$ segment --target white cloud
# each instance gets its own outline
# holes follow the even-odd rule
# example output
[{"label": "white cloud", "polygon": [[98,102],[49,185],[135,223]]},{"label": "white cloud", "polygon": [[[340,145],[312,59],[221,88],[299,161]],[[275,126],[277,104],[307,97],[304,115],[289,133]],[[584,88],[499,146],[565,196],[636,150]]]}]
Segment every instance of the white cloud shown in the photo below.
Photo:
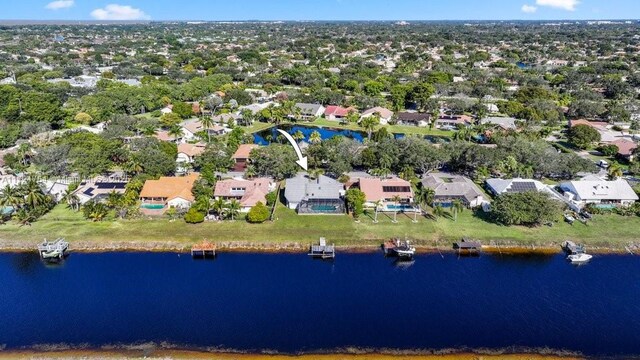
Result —
[{"label": "white cloud", "polygon": [[537,11],[537,7],[535,6],[525,4],[525,5],[522,6],[521,11],[525,13],[534,13]]},{"label": "white cloud", "polygon": [[569,11],[575,11],[576,7],[580,2],[579,0],[536,0],[536,5],[541,6],[546,6],[554,8],[563,9]]},{"label": "white cloud", "polygon": [[126,5],[113,4],[109,4],[103,8],[99,8],[92,11],[91,15],[94,19],[101,20],[149,20],[150,16],[140,9],[134,8],[130,6]]},{"label": "white cloud", "polygon": [[74,0],[56,0],[58,1],[53,1],[49,3],[45,6],[46,9],[55,10],[57,10],[67,8],[74,6]]}]

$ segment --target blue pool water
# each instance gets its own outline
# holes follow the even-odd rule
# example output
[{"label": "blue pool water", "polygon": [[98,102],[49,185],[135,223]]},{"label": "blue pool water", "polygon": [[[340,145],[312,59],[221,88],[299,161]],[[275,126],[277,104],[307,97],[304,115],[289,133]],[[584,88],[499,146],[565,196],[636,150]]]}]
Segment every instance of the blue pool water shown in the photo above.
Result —
[{"label": "blue pool water", "polygon": [[144,342],[165,342],[187,347],[217,347],[254,351],[264,349],[286,352],[327,350],[351,347],[413,349],[484,348],[494,349],[508,347],[565,349],[599,357],[605,355],[626,357],[640,352],[640,256],[596,256],[588,265],[577,267],[566,262],[563,256],[518,257],[482,255],[476,258],[459,258],[452,254],[418,256],[412,266],[399,266],[379,253],[365,254],[339,254],[334,262],[313,261],[304,254],[220,254],[215,261],[193,260],[188,255],[171,253],[129,253],[73,254],[60,266],[45,266],[35,254],[0,254],[0,344],[9,350],[41,344],[64,344],[95,346]]}]

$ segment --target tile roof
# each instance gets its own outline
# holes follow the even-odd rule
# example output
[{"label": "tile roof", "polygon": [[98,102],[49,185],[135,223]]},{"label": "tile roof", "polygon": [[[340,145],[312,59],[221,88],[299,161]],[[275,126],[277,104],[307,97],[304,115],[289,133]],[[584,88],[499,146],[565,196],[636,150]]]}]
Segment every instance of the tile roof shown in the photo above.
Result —
[{"label": "tile roof", "polygon": [[[397,195],[402,199],[409,199],[413,197],[411,185],[408,181],[396,177],[384,179],[376,178],[359,178],[359,188],[365,193],[367,201],[373,202],[386,199],[390,199]],[[389,189],[385,190],[385,188],[391,188]]]},{"label": "tile roof", "polygon": [[206,145],[202,143],[190,144],[186,143],[182,143],[177,146],[178,153],[183,153],[191,157],[202,154],[205,151]]},{"label": "tile roof", "polygon": [[248,159],[252,150],[260,147],[258,146],[260,145],[252,144],[241,144],[236,151],[232,157],[234,159]]},{"label": "tile roof", "polygon": [[618,148],[618,154],[622,156],[629,156],[633,154],[634,150],[638,148],[638,144],[633,141],[626,139],[619,139],[610,143],[613,145],[616,145]]},{"label": "tile roof", "polygon": [[168,201],[177,198],[181,198],[190,201],[194,201],[195,199],[192,193],[193,184],[199,177],[199,173],[193,173],[183,177],[162,177],[157,180],[147,180],[144,185],[140,195],[141,198],[166,198]]},{"label": "tile roof", "polygon": [[337,116],[344,117],[348,115],[350,111],[355,110],[356,109],[352,107],[346,108],[339,106],[334,105],[330,105],[326,107],[325,112],[325,116],[329,116],[332,115]]},{"label": "tile roof", "polygon": [[380,114],[381,118],[390,118],[395,114],[391,110],[381,107],[377,106],[379,107],[375,107],[365,110],[362,114],[363,118],[364,117],[372,115],[376,113]]},{"label": "tile roof", "polygon": [[[271,190],[272,179],[266,178],[256,178],[254,179],[233,179],[221,180],[216,183],[214,194],[215,197],[231,198],[235,198],[239,197],[241,206],[246,207],[251,207],[255,205],[259,202],[266,204],[266,196]],[[233,190],[235,189],[243,189],[241,190]]]}]

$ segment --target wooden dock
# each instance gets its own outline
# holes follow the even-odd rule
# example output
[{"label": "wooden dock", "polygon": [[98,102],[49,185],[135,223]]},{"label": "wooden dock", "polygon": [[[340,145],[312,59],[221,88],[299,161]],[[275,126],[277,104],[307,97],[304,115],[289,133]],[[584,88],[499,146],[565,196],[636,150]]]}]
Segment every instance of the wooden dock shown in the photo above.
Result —
[{"label": "wooden dock", "polygon": [[462,241],[457,242],[453,243],[453,249],[459,254],[463,253],[470,254],[478,254],[481,250],[482,246],[480,242],[475,241],[471,241],[463,237]]},{"label": "wooden dock", "polygon": [[330,259],[335,258],[335,245],[327,245],[326,238],[320,238],[318,245],[311,245],[310,250],[308,255],[315,258]]},{"label": "wooden dock", "polygon": [[192,257],[197,258],[208,258],[208,257],[212,258],[216,256],[216,245],[205,240],[192,246],[191,253]]}]

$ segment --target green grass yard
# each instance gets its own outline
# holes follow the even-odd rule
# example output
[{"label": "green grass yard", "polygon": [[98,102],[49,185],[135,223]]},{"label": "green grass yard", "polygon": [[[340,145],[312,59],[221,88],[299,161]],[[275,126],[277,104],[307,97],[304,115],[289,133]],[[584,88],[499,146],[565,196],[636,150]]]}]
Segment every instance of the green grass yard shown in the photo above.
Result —
[{"label": "green grass yard", "polygon": [[477,217],[467,210],[460,214],[457,221],[450,218],[433,219],[420,216],[415,224],[412,215],[398,214],[398,223],[393,223],[393,214],[378,214],[378,224],[373,223],[373,214],[368,214],[356,223],[350,216],[300,216],[280,203],[275,214],[275,221],[262,224],[249,224],[241,220],[188,225],[182,220],[169,221],[164,219],[112,220],[96,223],[85,220],[80,213],[72,212],[62,204],[31,226],[19,226],[13,223],[0,225],[0,239],[36,243],[45,238],[63,237],[72,242],[76,241],[93,242],[97,248],[101,243],[152,242],[170,242],[188,245],[206,239],[215,242],[246,242],[256,244],[280,244],[291,243],[308,244],[316,241],[321,236],[338,245],[349,246],[377,246],[384,240],[394,237],[407,237],[424,246],[440,245],[449,247],[452,241],[467,237],[479,240],[486,244],[496,241],[502,245],[543,246],[554,246],[569,238],[592,246],[621,249],[638,239],[637,229],[640,229],[640,218],[611,215],[596,216],[588,225],[577,223],[573,225],[558,223],[551,227],[528,228],[524,227],[507,227],[494,224]]}]

